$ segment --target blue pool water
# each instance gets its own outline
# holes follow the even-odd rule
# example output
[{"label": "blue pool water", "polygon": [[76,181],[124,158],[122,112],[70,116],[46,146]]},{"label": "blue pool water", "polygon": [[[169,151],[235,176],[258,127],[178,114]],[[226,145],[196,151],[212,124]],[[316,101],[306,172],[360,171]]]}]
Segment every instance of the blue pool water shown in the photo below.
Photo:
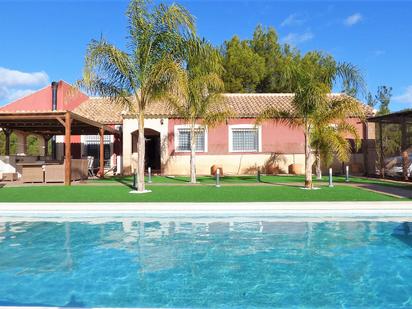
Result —
[{"label": "blue pool water", "polygon": [[284,222],[255,219],[157,219],[143,221],[138,218],[117,219],[101,222],[0,222],[0,305],[29,306],[159,307],[236,308],[254,307],[258,308],[289,307],[353,307],[412,308],[412,224],[400,222],[374,222],[358,221],[336,222]]}]

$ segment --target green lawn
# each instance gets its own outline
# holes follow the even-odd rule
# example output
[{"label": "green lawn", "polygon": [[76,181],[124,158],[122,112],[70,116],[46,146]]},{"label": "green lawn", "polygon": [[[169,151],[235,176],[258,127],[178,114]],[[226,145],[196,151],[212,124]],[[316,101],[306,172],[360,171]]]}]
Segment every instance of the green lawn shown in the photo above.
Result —
[{"label": "green lawn", "polygon": [[75,185],[70,187],[56,186],[4,187],[0,189],[0,202],[258,202],[281,201],[396,201],[400,199],[357,188],[345,186],[337,186],[333,188],[323,187],[318,190],[303,190],[299,187],[287,186],[223,186],[219,188],[212,186],[146,186],[154,192],[141,195],[129,194],[130,188],[126,186],[113,185],[97,186],[88,185],[88,186]]}]

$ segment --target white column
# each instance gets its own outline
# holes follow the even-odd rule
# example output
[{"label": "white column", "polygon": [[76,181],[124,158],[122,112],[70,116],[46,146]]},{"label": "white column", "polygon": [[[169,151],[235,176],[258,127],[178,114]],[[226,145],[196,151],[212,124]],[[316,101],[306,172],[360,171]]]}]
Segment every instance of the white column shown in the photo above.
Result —
[{"label": "white column", "polygon": [[27,151],[27,133],[23,132],[15,132],[17,139],[17,147],[16,154],[19,155],[23,156],[26,155]]},{"label": "white column", "polygon": [[45,139],[40,135],[36,135],[37,141],[38,139],[39,154],[40,156],[44,156],[46,155],[45,152]]}]

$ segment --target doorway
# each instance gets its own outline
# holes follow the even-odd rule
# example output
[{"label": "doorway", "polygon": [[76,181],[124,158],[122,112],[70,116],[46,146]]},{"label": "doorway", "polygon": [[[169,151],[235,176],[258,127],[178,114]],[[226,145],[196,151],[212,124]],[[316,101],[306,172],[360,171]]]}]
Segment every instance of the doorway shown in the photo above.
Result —
[{"label": "doorway", "polygon": [[[161,145],[160,132],[156,131],[152,129],[144,129],[145,141],[145,171],[149,166],[153,170],[151,171],[161,173]],[[134,131],[132,134],[132,152],[137,154],[138,135],[138,131]]]}]

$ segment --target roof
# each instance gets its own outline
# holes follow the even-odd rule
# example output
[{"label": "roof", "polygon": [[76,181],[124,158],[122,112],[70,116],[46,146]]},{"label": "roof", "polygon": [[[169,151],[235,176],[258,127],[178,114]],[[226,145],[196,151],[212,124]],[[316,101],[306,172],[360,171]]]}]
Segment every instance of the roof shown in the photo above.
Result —
[{"label": "roof", "polygon": [[[275,108],[281,111],[293,111],[293,103],[294,94],[290,93],[277,93],[273,94],[251,93],[235,93],[231,94],[223,94],[226,104],[233,113],[235,118],[254,118],[268,108]],[[127,112],[127,107],[118,103],[112,102],[107,98],[88,98],[90,99],[80,104],[73,112],[83,116],[105,124],[121,124],[123,117],[128,118],[134,116]],[[145,114],[147,118],[174,118],[178,116],[168,106],[167,102],[155,102],[146,109]],[[366,114],[370,116],[374,114],[373,109],[364,104]],[[338,93],[339,94],[330,94],[330,98],[337,98],[347,95]]]},{"label": "roof", "polygon": [[401,123],[404,121],[409,123],[412,122],[412,110],[405,110],[401,111],[395,112],[389,114],[376,116],[370,117],[369,116],[368,121],[373,122],[395,123]]},{"label": "roof", "polygon": [[[52,88],[50,84],[45,87],[35,92],[14,101],[10,103],[0,107],[0,111],[15,112],[45,112],[52,111]],[[88,96],[77,90],[67,82],[60,80],[57,84],[57,110],[66,110],[71,111],[74,109],[80,104],[88,99]]]},{"label": "roof", "polygon": [[29,112],[15,111],[11,112],[5,111],[0,111],[0,127],[37,134],[50,135],[64,135],[65,131],[65,117],[68,112],[70,114],[71,122],[71,133],[74,135],[82,135],[84,134],[89,135],[98,133],[100,128],[103,128],[106,133],[111,134],[119,134],[119,131],[109,126],[106,126],[72,112],[68,111],[63,111],[47,111],[43,112],[39,111]]}]

